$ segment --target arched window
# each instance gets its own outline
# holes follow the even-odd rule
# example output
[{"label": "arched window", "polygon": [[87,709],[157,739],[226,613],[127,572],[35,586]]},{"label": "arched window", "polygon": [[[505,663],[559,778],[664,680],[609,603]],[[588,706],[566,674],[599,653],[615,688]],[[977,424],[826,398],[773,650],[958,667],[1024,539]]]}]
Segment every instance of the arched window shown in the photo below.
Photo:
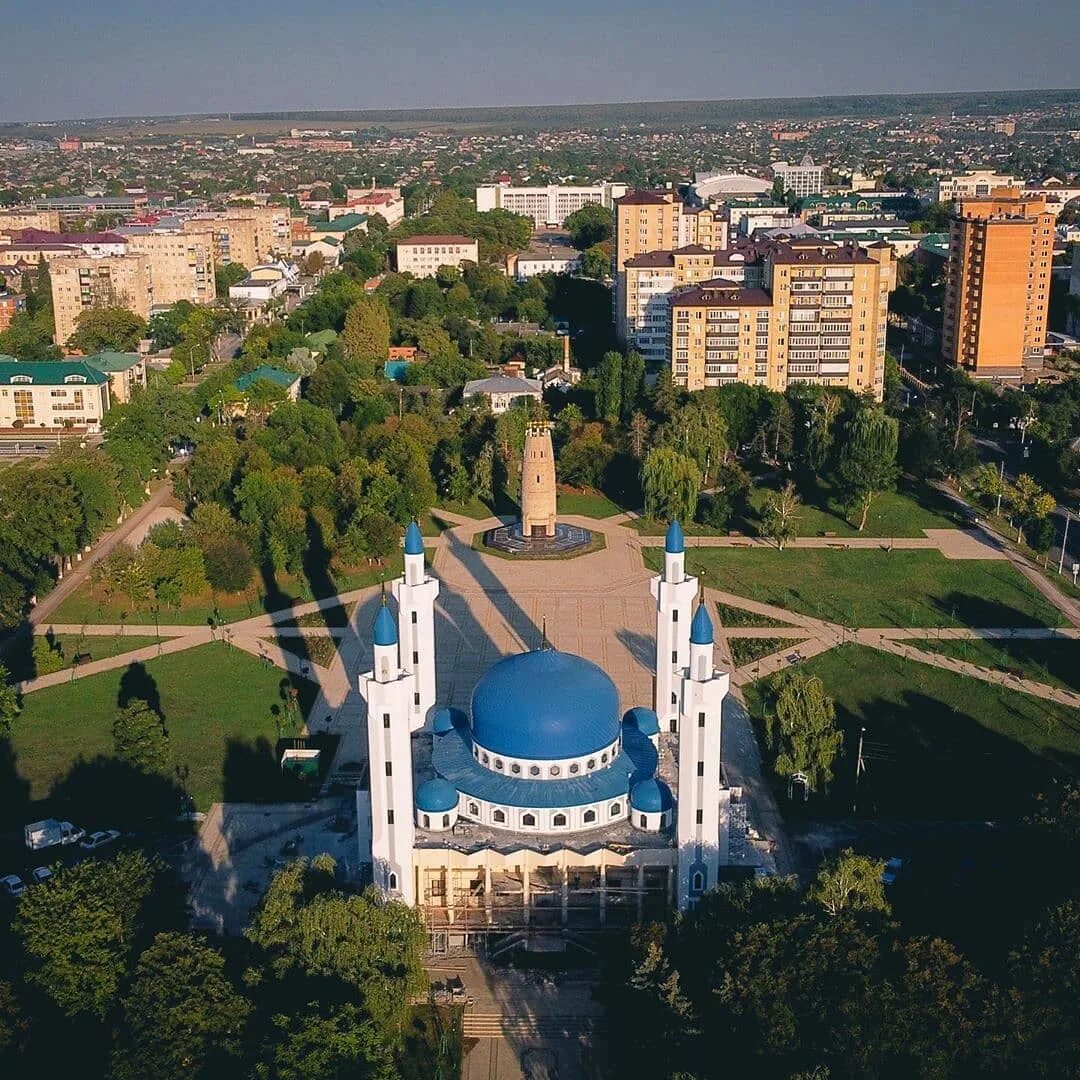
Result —
[{"label": "arched window", "polygon": [[530,813],[525,813],[522,818],[522,827],[535,827],[536,823],[536,819],[534,815]]},{"label": "arched window", "polygon": [[475,816],[479,816],[479,809],[478,804],[474,802],[470,802],[468,805],[468,811],[470,815]]},{"label": "arched window", "polygon": [[489,758],[488,754],[484,753],[481,757],[482,764],[487,765],[489,762]]},{"label": "arched window", "polygon": [[641,828],[647,828],[647,817],[645,814],[641,814],[639,818],[639,823]]},{"label": "arched window", "polygon": [[605,751],[601,756],[601,763],[606,764],[608,760],[608,753]]},{"label": "arched window", "polygon": [[391,872],[388,877],[388,888],[391,890],[396,890],[397,886],[397,876],[395,873]]},{"label": "arched window", "polygon": [[587,763],[587,769],[591,770],[595,769],[596,765],[595,759],[590,759]]},{"label": "arched window", "polygon": [[504,762],[500,759],[496,758],[494,762],[495,770],[502,771],[504,767]]},{"label": "arched window", "polygon": [[676,734],[678,726],[678,722],[676,718],[672,718],[670,721],[670,731]]},{"label": "arched window", "polygon": [[541,771],[539,766],[534,765],[529,768],[530,776],[539,776]]},{"label": "arched window", "polygon": [[425,829],[430,827],[430,819],[429,815],[425,814],[423,816],[423,826]]},{"label": "arched window", "polygon": [[595,810],[589,809],[584,812],[583,821],[586,824],[595,823],[596,819],[596,814]]},{"label": "arched window", "polygon": [[518,775],[521,773],[521,768],[520,764],[516,763],[512,763],[510,767],[511,774]]},{"label": "arched window", "polygon": [[556,813],[552,819],[552,824],[554,828],[565,827],[567,823],[566,815],[562,813]]},{"label": "arched window", "polygon": [[621,804],[617,802],[611,805],[609,813],[610,817],[617,817],[621,812]]},{"label": "arched window", "polygon": [[497,823],[505,823],[506,819],[506,816],[504,811],[500,809],[496,809],[493,813],[493,821]]},{"label": "arched window", "polygon": [[696,871],[692,877],[691,889],[695,892],[702,892],[704,889],[704,874],[700,871]]},{"label": "arched window", "polygon": [[569,767],[570,774],[575,775],[579,772],[580,768],[579,763],[572,763]]},{"label": "arched window", "polygon": [[443,815],[442,824],[444,828],[448,828],[450,824],[450,816],[447,814]]},{"label": "arched window", "polygon": [[550,774],[552,777],[556,777],[560,775],[561,771],[560,767],[558,765],[554,765],[550,767]]}]

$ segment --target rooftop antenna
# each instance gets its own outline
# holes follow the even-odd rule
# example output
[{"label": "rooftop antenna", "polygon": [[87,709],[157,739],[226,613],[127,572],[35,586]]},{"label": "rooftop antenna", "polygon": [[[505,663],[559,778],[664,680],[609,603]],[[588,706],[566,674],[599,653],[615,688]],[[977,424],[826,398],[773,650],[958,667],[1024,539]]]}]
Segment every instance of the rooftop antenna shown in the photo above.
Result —
[{"label": "rooftop antenna", "polygon": [[546,629],[546,616],[542,616],[542,641],[540,647],[542,651],[547,649],[549,646]]}]

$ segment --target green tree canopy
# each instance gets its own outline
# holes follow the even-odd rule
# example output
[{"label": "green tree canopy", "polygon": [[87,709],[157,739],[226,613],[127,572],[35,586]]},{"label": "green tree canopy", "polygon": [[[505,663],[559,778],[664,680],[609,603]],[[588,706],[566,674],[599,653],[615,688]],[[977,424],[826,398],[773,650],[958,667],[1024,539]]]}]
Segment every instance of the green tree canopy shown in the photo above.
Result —
[{"label": "green tree canopy", "polygon": [[898,449],[898,422],[879,408],[862,408],[849,423],[837,473],[844,495],[852,506],[860,510],[859,532],[863,530],[875,495],[894,486],[898,475],[897,455]]},{"label": "green tree canopy", "polygon": [[148,335],[148,325],[141,317],[123,307],[90,308],[82,312],[76,320],[76,327],[67,343],[70,348],[89,354],[105,351],[131,352],[135,349],[140,339]]},{"label": "green tree canopy", "polygon": [[161,718],[143,699],[133,699],[114,718],[112,730],[115,756],[143,772],[162,772],[168,760],[168,736]]},{"label": "green tree canopy", "polygon": [[843,735],[836,725],[835,703],[825,692],[824,685],[818,677],[795,674],[785,680],[776,699],[774,712],[766,717],[767,740],[774,756],[773,768],[780,777],[804,776],[807,790],[814,791],[826,786],[833,776],[833,763],[842,745]]}]

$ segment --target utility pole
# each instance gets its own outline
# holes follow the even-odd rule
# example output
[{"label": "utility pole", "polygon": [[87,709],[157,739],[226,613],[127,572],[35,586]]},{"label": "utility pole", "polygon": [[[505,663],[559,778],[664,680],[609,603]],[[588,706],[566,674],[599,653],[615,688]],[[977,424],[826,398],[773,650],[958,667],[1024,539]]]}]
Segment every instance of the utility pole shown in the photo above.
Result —
[{"label": "utility pole", "polygon": [[1070,511],[1066,510],[1066,518],[1058,569],[1059,577],[1063,571],[1063,564],[1065,555],[1071,515]]},{"label": "utility pole", "polygon": [[860,731],[857,756],[857,760],[855,768],[855,791],[853,797],[852,814],[856,814],[858,788],[859,776],[865,769],[863,758],[863,748],[865,731],[865,727],[861,727]]},{"label": "utility pole", "polygon": [[1005,460],[1003,458],[1000,464],[999,481],[999,493],[997,497],[996,511],[996,515],[1000,516],[1004,484],[1004,476]]}]

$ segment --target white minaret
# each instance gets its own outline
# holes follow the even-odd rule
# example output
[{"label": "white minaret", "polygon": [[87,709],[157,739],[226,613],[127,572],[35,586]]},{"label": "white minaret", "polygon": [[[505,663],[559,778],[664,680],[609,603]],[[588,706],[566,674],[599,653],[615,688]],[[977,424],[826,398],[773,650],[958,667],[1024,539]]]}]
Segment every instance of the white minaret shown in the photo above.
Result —
[{"label": "white minaret", "polygon": [[713,664],[713,627],[703,600],[695,612],[690,633],[690,654],[688,666],[681,679],[681,705],[679,725],[677,826],[678,858],[677,900],[680,911],[692,906],[703,891],[717,887],[719,865],[726,862],[729,796],[721,774],[722,732],[722,705],[729,688],[729,674],[715,671]]},{"label": "white minaret", "polygon": [[665,540],[664,573],[651,578],[650,589],[657,602],[655,709],[662,730],[675,731],[679,715],[679,674],[688,666],[690,657],[690,622],[693,603],[697,590],[697,579],[685,574],[685,545],[682,529],[674,520],[668,528]]},{"label": "white minaret", "polygon": [[434,604],[439,592],[439,581],[426,572],[423,538],[416,523],[412,521],[406,530],[404,548],[404,571],[402,577],[394,581],[392,589],[399,606],[398,627],[401,666],[403,670],[416,676],[416,697],[410,705],[409,726],[411,732],[424,729],[427,714],[436,701]]},{"label": "white minaret", "polygon": [[374,884],[386,895],[412,905],[416,902],[413,863],[414,831],[413,779],[410,722],[417,683],[415,674],[402,670],[398,657],[398,635],[394,620],[384,601],[374,622],[374,669],[359,676],[359,690],[367,705],[371,830],[371,856]]}]

